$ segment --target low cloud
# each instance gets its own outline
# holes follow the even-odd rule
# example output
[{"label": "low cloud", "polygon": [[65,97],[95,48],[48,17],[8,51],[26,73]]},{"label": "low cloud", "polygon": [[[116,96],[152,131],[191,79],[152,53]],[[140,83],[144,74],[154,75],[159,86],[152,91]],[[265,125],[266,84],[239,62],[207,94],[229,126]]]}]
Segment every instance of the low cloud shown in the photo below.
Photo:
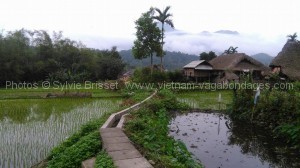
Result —
[{"label": "low cloud", "polygon": [[[197,34],[193,34],[179,31],[166,32],[165,44],[164,49],[170,51],[177,51],[185,53],[198,55],[202,52],[214,51],[218,54],[222,53],[231,46],[238,47],[238,52],[246,53],[248,55],[253,55],[259,53],[266,53],[272,56],[276,56],[281,50],[286,41],[285,36],[268,37],[264,37],[260,35],[242,34],[229,34],[213,33],[205,32]],[[81,41],[89,47],[103,49],[108,49],[113,46],[117,46],[119,50],[124,50],[131,49],[135,38],[134,34],[129,37],[116,37],[94,36],[88,36],[80,35],[75,38]]]},{"label": "low cloud", "polygon": [[180,51],[186,53],[199,55],[202,52],[214,51],[219,54],[223,53],[227,49],[231,46],[238,47],[238,52],[245,53],[249,55],[253,55],[259,53],[266,53],[272,56],[276,56],[282,48],[284,44],[286,39],[284,38],[281,40],[276,39],[273,41],[269,40],[268,38],[256,35],[239,34],[237,35],[228,34],[212,33],[190,34],[187,33],[183,35],[179,35],[173,32],[166,35],[166,49],[172,51]]}]

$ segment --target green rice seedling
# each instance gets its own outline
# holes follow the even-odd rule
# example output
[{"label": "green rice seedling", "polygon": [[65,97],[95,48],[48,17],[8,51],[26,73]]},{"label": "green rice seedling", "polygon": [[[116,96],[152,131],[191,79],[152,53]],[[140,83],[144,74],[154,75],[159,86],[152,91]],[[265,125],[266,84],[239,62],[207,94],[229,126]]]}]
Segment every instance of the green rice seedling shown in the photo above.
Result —
[{"label": "green rice seedling", "polygon": [[0,167],[29,167],[46,158],[52,148],[60,143],[75,132],[79,130],[82,125],[92,120],[100,118],[103,114],[112,112],[118,110],[121,102],[121,98],[79,98],[63,98],[59,99],[20,99],[0,100],[0,130],[1,134],[0,139]]}]

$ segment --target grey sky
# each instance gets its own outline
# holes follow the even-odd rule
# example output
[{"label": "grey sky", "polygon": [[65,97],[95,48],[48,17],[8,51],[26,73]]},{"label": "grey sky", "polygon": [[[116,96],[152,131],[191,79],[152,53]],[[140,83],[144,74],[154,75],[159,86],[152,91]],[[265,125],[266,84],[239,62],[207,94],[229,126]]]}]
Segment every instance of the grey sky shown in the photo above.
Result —
[{"label": "grey sky", "polygon": [[[117,45],[119,49],[129,49],[132,45],[134,38],[135,29],[134,21],[140,17],[141,13],[147,11],[151,6],[163,9],[168,5],[172,6],[170,12],[173,13],[173,21],[176,29],[186,33],[182,35],[171,34],[166,36],[166,49],[174,51],[180,51],[194,54],[198,54],[203,51],[212,50],[222,51],[226,49],[231,45],[240,47],[238,51],[250,54],[261,52],[265,52],[274,56],[278,53],[285,42],[287,34],[291,34],[300,30],[300,16],[298,11],[300,6],[300,1],[294,0],[207,0],[168,0],[92,0],[29,0],[25,1],[21,0],[1,0],[0,11],[0,29],[8,30],[12,30],[24,28],[32,30],[35,29],[41,29],[48,30],[50,34],[53,30],[58,31],[63,31],[65,36],[81,41],[90,47],[103,48],[109,48],[113,45]],[[236,36],[213,34],[209,36],[199,35],[200,32],[205,31],[214,32],[218,30],[234,30],[240,32],[240,35]]]}]

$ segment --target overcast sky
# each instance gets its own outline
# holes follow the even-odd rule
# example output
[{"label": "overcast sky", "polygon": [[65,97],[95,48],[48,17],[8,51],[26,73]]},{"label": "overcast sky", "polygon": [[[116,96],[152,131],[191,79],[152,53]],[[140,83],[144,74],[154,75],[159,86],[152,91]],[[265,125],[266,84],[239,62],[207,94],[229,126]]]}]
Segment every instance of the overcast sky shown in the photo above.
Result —
[{"label": "overcast sky", "polygon": [[[88,46],[102,49],[109,48],[114,45],[121,49],[130,49],[134,40],[135,26],[134,21],[138,19],[142,13],[146,11],[152,6],[162,9],[169,5],[171,6],[172,17],[176,30],[185,33],[180,35],[175,33],[167,34],[166,39],[166,49],[173,51],[179,51],[197,55],[201,52],[210,50],[223,51],[232,45],[239,47],[238,51],[251,55],[260,52],[264,52],[274,56],[279,52],[286,41],[286,35],[296,32],[300,33],[300,1],[294,0],[195,0],[106,0],[25,0],[0,0],[0,29],[4,29],[4,31],[14,30],[23,28],[31,30],[37,30],[41,29],[46,30],[50,33],[53,31],[63,31],[64,36],[68,37],[75,40],[80,40]],[[207,35],[199,34],[203,31],[215,32],[219,30],[227,30],[238,31],[240,35],[231,35],[213,34]]]}]

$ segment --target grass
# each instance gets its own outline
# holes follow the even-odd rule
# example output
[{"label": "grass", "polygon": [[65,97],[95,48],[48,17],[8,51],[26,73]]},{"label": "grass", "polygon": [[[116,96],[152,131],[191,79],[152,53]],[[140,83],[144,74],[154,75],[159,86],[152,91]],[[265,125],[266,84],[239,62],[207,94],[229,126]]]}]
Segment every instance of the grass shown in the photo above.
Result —
[{"label": "grass", "polygon": [[[87,123],[86,125],[82,126],[80,130],[64,141],[59,145],[52,149],[51,153],[48,157],[49,162],[48,163],[48,167],[58,167],[62,166],[67,168],[68,167],[79,167],[81,162],[93,156],[97,156],[96,159],[96,167],[101,168],[114,168],[112,160],[102,149],[100,138],[100,135],[98,130],[104,123],[110,115],[112,113],[106,113],[98,119]],[[137,91],[129,97],[133,102],[133,103],[141,99],[143,99],[150,95],[151,92]]]},{"label": "grass", "polygon": [[[93,92],[93,98],[52,98],[47,99],[43,98],[47,93],[57,91],[53,89],[46,90],[42,89],[22,89],[18,90],[8,89],[0,89],[0,133],[1,131],[0,142],[1,149],[0,156],[0,167],[8,167],[12,165],[15,167],[29,167],[46,158],[52,148],[65,141],[80,129],[82,125],[91,122],[100,118],[104,115],[106,117],[113,112],[126,107],[120,107],[121,101],[124,96],[119,91],[103,90],[89,90]],[[100,127],[101,123],[95,127],[95,131]],[[99,143],[99,136],[97,139]]]},{"label": "grass", "polygon": [[1,88],[0,91],[0,99],[31,99],[36,98],[34,99],[44,98],[46,97],[48,93],[58,93],[73,92],[88,93],[92,93],[92,97],[95,98],[101,98],[118,97],[122,97],[122,96],[121,92],[117,90],[99,89],[93,88],[95,89],[68,89],[62,90],[58,88],[54,88],[44,89],[40,87],[36,89],[11,89]]},{"label": "grass", "polygon": [[[233,92],[228,90],[223,90],[225,91],[194,91],[178,92],[176,95],[177,99],[181,102],[183,102],[187,104],[192,108],[194,109],[211,110],[224,110],[228,107],[226,106],[231,103],[233,98]],[[218,98],[219,100],[219,94],[221,94],[221,98],[220,107],[219,105]]]},{"label": "grass", "polygon": [[155,162],[154,167],[159,168],[184,168],[189,167],[198,168],[202,167],[199,163],[195,162],[183,143],[175,140],[172,137],[168,136],[168,124],[170,120],[169,111],[186,109],[188,107],[181,103],[176,101],[175,95],[174,95],[168,90],[162,90],[154,100],[150,100],[144,107],[134,112],[131,112],[125,127],[126,134],[129,135],[130,140],[134,142],[139,150],[145,155],[147,159]]},{"label": "grass", "polygon": [[96,159],[95,164],[95,168],[116,168],[111,157],[104,151],[100,151],[97,156]]}]

